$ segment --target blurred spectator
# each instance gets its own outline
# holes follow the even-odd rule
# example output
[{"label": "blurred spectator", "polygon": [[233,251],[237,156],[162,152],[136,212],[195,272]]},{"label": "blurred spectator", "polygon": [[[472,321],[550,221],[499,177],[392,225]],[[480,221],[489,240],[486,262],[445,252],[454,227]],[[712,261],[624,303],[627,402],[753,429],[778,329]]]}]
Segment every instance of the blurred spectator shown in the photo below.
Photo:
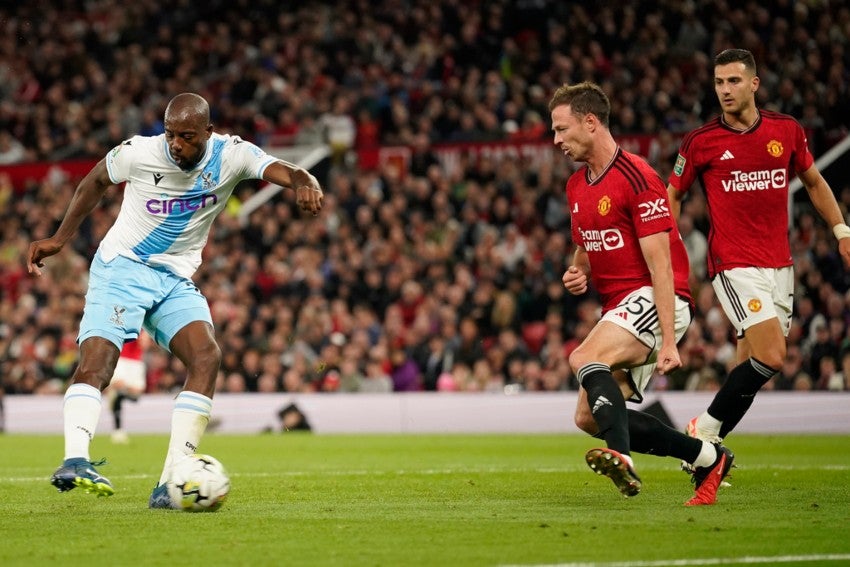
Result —
[{"label": "blurred spectator", "polygon": [[331,148],[334,164],[338,166],[344,165],[349,151],[353,148],[357,133],[357,126],[351,114],[351,105],[346,95],[337,95],[334,99],[330,110],[320,116],[319,123],[324,130],[326,139]]},{"label": "blurred spectator", "polygon": [[26,160],[26,148],[7,131],[3,129],[0,133],[0,165],[5,165],[18,163]]},{"label": "blurred spectator", "polygon": [[[598,79],[609,94],[621,135],[657,134],[646,157],[665,179],[673,164],[680,135],[717,112],[710,58],[730,42],[728,29],[745,39],[755,33],[771,49],[755,49],[768,105],[797,107],[812,145],[832,145],[850,129],[845,36],[846,7],[841,3],[809,3],[806,13],[769,15],[757,2],[718,11],[713,3],[677,2],[666,5],[640,0],[615,17],[610,10],[586,11],[575,19],[576,3],[551,3],[546,13],[508,2],[472,3],[412,1],[407,7],[320,2],[282,12],[275,3],[256,3],[249,13],[225,2],[160,10],[155,2],[139,7],[110,0],[75,11],[66,3],[18,3],[0,8],[5,41],[0,50],[0,165],[56,158],[97,158],[130,134],[159,134],[164,101],[180,90],[197,90],[209,98],[216,130],[275,145],[334,143],[339,161],[328,183],[326,208],[317,220],[303,218],[281,198],[261,206],[242,228],[234,216],[222,215],[204,252],[206,261],[195,277],[209,299],[224,357],[219,390],[318,392],[331,370],[339,372],[339,391],[391,391],[393,369],[418,367],[423,390],[496,389],[497,384],[544,390],[578,387],[560,361],[583,339],[598,317],[598,304],[565,298],[560,279],[572,250],[563,188],[571,170],[549,158],[490,154],[467,147],[446,159],[446,141],[548,142],[548,97],[563,82]],[[22,271],[25,242],[52,233],[77,182],[57,174],[16,188],[0,171],[0,379],[5,393],[57,391],[76,365],[75,335],[85,289],[85,263],[121,204],[120,191],[108,197],[81,229],[81,238],[36,282]],[[801,387],[820,373],[820,360],[828,354],[844,366],[847,274],[835,264],[835,239],[803,208],[791,232],[797,274],[794,323],[788,349],[799,368],[777,377],[776,389]],[[682,207],[694,230],[681,230],[690,254],[697,311],[687,349],[701,348],[708,363],[721,375],[735,338],[704,279],[699,237],[708,231],[705,199],[697,191]],[[368,171],[345,159],[347,152],[391,143],[409,145],[409,160]],[[149,392],[172,392],[185,379],[185,370],[160,351],[147,353]],[[186,20],[195,22],[203,40],[173,48]],[[846,210],[850,216],[850,187],[835,187]],[[257,187],[246,186],[235,193],[234,208]],[[109,14],[109,34],[99,29],[100,13]],[[327,344],[339,332],[346,346]],[[671,387],[685,388],[684,380],[669,379]],[[242,39],[247,28],[256,40]]]},{"label": "blurred spectator", "polygon": [[484,351],[478,326],[473,317],[466,316],[460,321],[459,332],[459,342],[455,351],[455,360],[464,364],[470,368],[476,361],[484,357]]},{"label": "blurred spectator", "polygon": [[279,391],[278,380],[278,374],[269,372],[265,372],[258,377],[257,386],[257,391],[264,393],[274,393]]},{"label": "blurred spectator", "polygon": [[228,393],[242,393],[247,391],[245,378],[243,375],[236,372],[232,372],[225,377],[224,391]]},{"label": "blurred spectator", "polygon": [[813,339],[808,357],[809,361],[808,372],[810,376],[815,377],[816,382],[821,377],[822,373],[821,363],[824,358],[828,358],[832,360],[834,368],[835,361],[838,357],[839,353],[838,345],[831,339],[828,325],[825,319],[818,319],[813,324]]},{"label": "blurred spectator", "polygon": [[431,141],[427,133],[422,132],[416,134],[413,138],[412,143],[409,170],[411,174],[416,177],[427,177],[432,167],[439,167],[440,162],[431,145]]},{"label": "blurred spectator", "polygon": [[283,391],[295,393],[298,392],[306,392],[310,391],[309,385],[305,382],[303,374],[298,370],[294,368],[290,368],[284,372],[283,379]]},{"label": "blurred spectator", "polygon": [[708,249],[708,242],[706,236],[694,227],[693,220],[689,214],[682,213],[678,221],[678,227],[689,257],[691,273],[691,278],[693,282],[700,282],[705,280],[706,274],[706,257]]},{"label": "blurred spectator", "polygon": [[392,378],[385,369],[382,361],[370,357],[366,363],[366,371],[364,379],[359,386],[358,391],[362,392],[383,393],[388,393],[394,391],[394,383]]},{"label": "blurred spectator", "polygon": [[[300,116],[298,128],[294,135],[293,141],[295,145],[312,146],[322,145],[326,140],[324,126],[316,117],[313,113],[308,111]],[[338,152],[337,157],[339,160],[343,152]]]},{"label": "blurred spectator", "polygon": [[700,347],[695,347],[689,354],[689,363],[685,370],[687,374],[685,385],[685,390],[692,391],[717,391],[720,386],[720,378],[717,371],[706,359],[706,354],[704,349]]},{"label": "blurred spectator", "polygon": [[850,352],[846,352],[842,357],[841,362],[841,373],[842,379],[841,388],[836,384],[834,390],[845,390],[850,391]]},{"label": "blurred spectator", "polygon": [[818,379],[816,381],[815,388],[821,390],[840,391],[844,389],[844,375],[838,370],[836,359],[831,356],[825,356],[820,359]]},{"label": "blurred spectator", "polygon": [[798,380],[812,382],[810,375],[803,370],[803,357],[798,345],[791,344],[788,348],[786,354],[785,361],[780,371],[774,378],[774,390],[792,390],[797,389],[796,384]]},{"label": "blurred spectator", "polygon": [[412,391],[421,390],[421,374],[419,369],[415,362],[408,356],[404,349],[400,348],[394,348],[390,353],[391,373],[390,373],[393,384],[393,390],[397,392]]}]

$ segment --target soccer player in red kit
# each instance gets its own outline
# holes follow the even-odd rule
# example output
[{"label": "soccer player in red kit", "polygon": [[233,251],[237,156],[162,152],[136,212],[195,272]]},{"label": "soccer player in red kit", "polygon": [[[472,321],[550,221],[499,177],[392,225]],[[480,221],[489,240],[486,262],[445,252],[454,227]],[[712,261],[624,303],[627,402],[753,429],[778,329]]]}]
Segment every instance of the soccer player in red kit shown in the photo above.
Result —
[{"label": "soccer player in red kit", "polygon": [[605,441],[608,447],[589,450],[585,459],[593,471],[610,477],[624,496],[636,496],[642,488],[630,452],[678,457],[694,466],[696,493],[686,505],[714,504],[718,486],[732,465],[733,453],[721,445],[696,439],[671,428],[649,414],[626,409],[625,399],[639,403],[655,369],[664,374],[682,365],[676,345],[690,323],[693,305],[688,286],[688,257],[669,209],[664,183],[644,160],[619,148],[609,131],[610,102],[599,86],[588,82],[559,87],[549,104],[555,145],[573,160],[586,164],[571,176],[566,187],[576,253],[562,280],[571,294],[583,294],[592,282],[603,303],[602,318],[569,357],[569,362],[581,385],[574,419],[579,428]]},{"label": "soccer player in red kit", "polygon": [[786,352],[785,340],[791,324],[794,275],[788,235],[789,180],[794,173],[800,178],[819,214],[833,230],[843,262],[850,266],[850,232],[829,186],[815,165],[802,126],[789,115],[757,109],[754,98],[759,86],[754,56],[745,49],[728,49],[715,56],[714,86],[722,109],[719,116],[685,136],[667,187],[673,215],[678,219],[682,199],[695,180],[700,179],[708,206],[710,226],[707,266],[716,296],[738,335],[737,362],[706,411],[688,424],[688,434],[718,443],[739,423],[751,405],[757,392],[782,367]]},{"label": "soccer player in red kit", "polygon": [[136,340],[125,342],[121,350],[112,379],[106,393],[114,422],[114,429],[111,438],[114,443],[125,444],[129,442],[129,438],[123,427],[123,405],[126,400],[137,402],[140,396],[146,389],[146,365],[144,359],[144,353],[153,345],[153,340],[147,332],[142,330]]}]

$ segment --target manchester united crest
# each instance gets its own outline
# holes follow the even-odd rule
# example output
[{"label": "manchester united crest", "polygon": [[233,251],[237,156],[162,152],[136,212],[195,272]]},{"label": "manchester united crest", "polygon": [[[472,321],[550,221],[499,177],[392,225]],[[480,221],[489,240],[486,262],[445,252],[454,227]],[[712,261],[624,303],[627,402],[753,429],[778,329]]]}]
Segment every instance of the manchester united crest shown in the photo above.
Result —
[{"label": "manchester united crest", "polygon": [[611,199],[606,195],[601,198],[598,204],[597,210],[601,216],[605,216],[610,212],[611,208]]},{"label": "manchester united crest", "polygon": [[756,313],[760,311],[762,307],[761,300],[753,298],[755,299],[750,299],[747,305],[748,308],[751,312]]},{"label": "manchester united crest", "polygon": [[771,140],[767,145],[767,150],[770,155],[776,158],[780,157],[784,152],[784,148],[781,142],[775,140]]}]

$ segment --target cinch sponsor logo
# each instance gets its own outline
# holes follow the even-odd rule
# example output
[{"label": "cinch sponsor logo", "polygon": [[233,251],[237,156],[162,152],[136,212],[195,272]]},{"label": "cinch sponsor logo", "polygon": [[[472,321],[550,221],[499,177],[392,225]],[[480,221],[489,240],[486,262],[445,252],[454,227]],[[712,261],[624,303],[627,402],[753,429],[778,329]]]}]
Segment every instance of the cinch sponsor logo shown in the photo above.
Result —
[{"label": "cinch sponsor logo", "polygon": [[618,229],[592,230],[585,230],[579,229],[583,242],[583,246],[586,251],[596,252],[606,250],[615,250],[623,247],[624,243],[622,235]]},{"label": "cinch sponsor logo", "polygon": [[217,204],[219,198],[214,194],[207,194],[192,198],[159,199],[151,199],[146,202],[146,208],[149,213],[154,214],[162,214],[183,213],[187,211],[193,211]]},{"label": "cinch sponsor logo", "polygon": [[787,187],[787,173],[785,169],[776,169],[772,170],[763,170],[751,172],[731,171],[732,179],[722,181],[722,185],[725,192],[733,192],[756,191],[774,189],[782,189]]}]

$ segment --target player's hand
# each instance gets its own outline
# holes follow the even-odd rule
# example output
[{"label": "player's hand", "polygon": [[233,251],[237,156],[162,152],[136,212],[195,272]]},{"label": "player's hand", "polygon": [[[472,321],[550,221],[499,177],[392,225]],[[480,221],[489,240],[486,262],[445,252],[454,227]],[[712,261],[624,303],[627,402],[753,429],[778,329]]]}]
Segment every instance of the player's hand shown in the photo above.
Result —
[{"label": "player's hand", "polygon": [[842,238],[838,240],[838,247],[839,253],[843,260],[844,264],[846,268],[850,268],[850,238]]},{"label": "player's hand", "polygon": [[315,217],[322,208],[323,200],[323,193],[320,187],[312,185],[303,185],[296,188],[296,204],[304,211],[312,213]]},{"label": "player's hand", "polygon": [[669,346],[663,346],[659,351],[657,359],[656,368],[659,373],[663,375],[682,366],[682,363],[677,349],[675,345],[671,345]]},{"label": "player's hand", "polygon": [[63,245],[51,238],[31,242],[28,250],[27,259],[27,265],[28,273],[39,277],[43,275],[39,268],[44,266],[43,261],[44,259],[57,253],[62,249]]},{"label": "player's hand", "polygon": [[587,275],[576,266],[570,266],[563,275],[562,281],[566,289],[573,295],[579,295],[585,293],[587,290]]}]

